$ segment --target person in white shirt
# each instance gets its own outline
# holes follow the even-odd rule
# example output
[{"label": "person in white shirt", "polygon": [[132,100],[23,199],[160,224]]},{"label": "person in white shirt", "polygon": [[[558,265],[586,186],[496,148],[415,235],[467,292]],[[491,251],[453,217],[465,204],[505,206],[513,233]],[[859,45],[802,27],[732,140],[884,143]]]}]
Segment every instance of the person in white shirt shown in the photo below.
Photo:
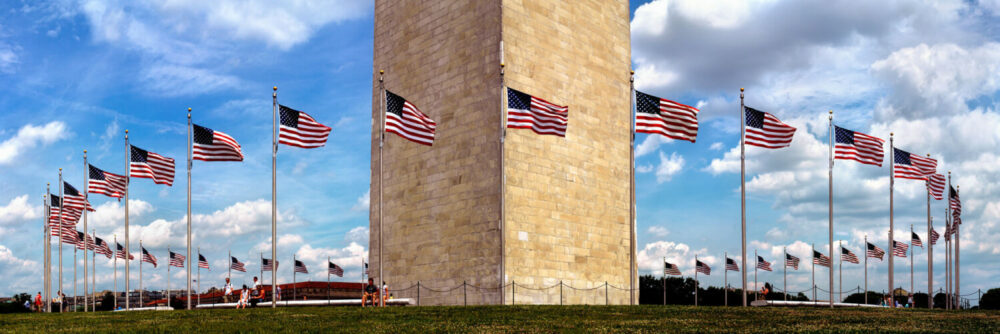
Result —
[{"label": "person in white shirt", "polygon": [[249,290],[247,286],[243,284],[243,289],[241,290],[241,294],[238,302],[237,303],[237,309],[243,308],[245,309],[248,303],[250,294],[249,295]]},{"label": "person in white shirt", "polygon": [[231,297],[233,293],[233,289],[232,286],[230,282],[230,278],[227,277],[225,280],[226,281],[223,298],[225,303],[229,303],[230,301],[230,295]]}]

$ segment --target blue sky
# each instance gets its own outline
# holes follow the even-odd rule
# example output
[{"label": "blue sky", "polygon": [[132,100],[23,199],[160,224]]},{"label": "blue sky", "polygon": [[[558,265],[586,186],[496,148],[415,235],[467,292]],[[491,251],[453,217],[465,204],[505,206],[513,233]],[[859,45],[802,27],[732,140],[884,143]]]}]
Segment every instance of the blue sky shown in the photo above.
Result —
[{"label": "blue sky", "polygon": [[[46,182],[56,183],[60,166],[69,182],[82,188],[82,151],[87,148],[91,164],[112,172],[125,171],[123,131],[129,129],[131,144],[184,161],[186,108],[192,107],[195,123],[230,134],[242,144],[246,160],[241,163],[195,163],[192,189],[196,244],[214,268],[203,276],[204,286],[221,283],[227,250],[247,262],[249,272],[259,271],[258,251],[269,249],[271,86],[277,85],[280,103],[305,111],[334,129],[327,147],[310,150],[282,147],[278,153],[280,262],[289,263],[292,250],[313,270],[312,279],[326,279],[320,268],[328,256],[346,268],[345,279],[358,279],[361,257],[367,253],[372,5],[366,1],[297,2],[293,4],[175,1],[153,4],[108,0],[13,2],[0,7],[0,80],[6,83],[0,102],[0,208],[0,278],[7,281],[0,295],[37,290],[40,275],[41,197]],[[834,110],[836,124],[884,138],[895,131],[897,147],[938,158],[940,171],[952,170],[954,183],[962,185],[966,206],[962,245],[963,291],[992,287],[1000,268],[992,259],[1000,250],[993,241],[1000,237],[1000,129],[997,99],[1000,85],[999,1],[840,1],[828,4],[794,1],[632,1],[632,49],[638,89],[701,108],[698,143],[676,142],[645,134],[637,136],[639,259],[641,273],[658,272],[663,256],[691,275],[695,253],[717,270],[702,284],[721,285],[722,252],[739,253],[739,87],[746,87],[746,104],[772,113],[799,129],[791,147],[781,150],[747,149],[749,247],[773,262],[780,259],[782,246],[808,262],[810,244],[827,249],[826,111]],[[858,254],[865,234],[885,248],[888,228],[888,169],[838,160],[835,169],[835,238]],[[167,246],[183,247],[185,171],[179,169],[173,188],[138,179],[131,186],[132,234],[163,260]],[[926,203],[921,182],[896,182],[896,230],[926,232]],[[100,237],[122,236],[121,203],[96,194],[90,222]],[[871,264],[869,285],[873,290],[886,288],[885,264]],[[917,290],[926,289],[926,252],[918,249],[915,265]],[[844,287],[863,285],[861,265],[844,265]],[[789,275],[789,290],[804,290],[810,285],[807,267]],[[98,260],[98,289],[111,287],[111,264]],[[908,261],[897,261],[897,284],[909,288]],[[166,285],[163,267],[147,274],[146,286]],[[943,202],[931,203],[937,231],[943,231]],[[761,274],[760,279],[780,283],[780,272]],[[940,268],[944,252],[936,251],[935,268]],[[171,284],[176,287],[184,280],[178,271]],[[289,270],[283,270],[281,281],[291,281]]]}]

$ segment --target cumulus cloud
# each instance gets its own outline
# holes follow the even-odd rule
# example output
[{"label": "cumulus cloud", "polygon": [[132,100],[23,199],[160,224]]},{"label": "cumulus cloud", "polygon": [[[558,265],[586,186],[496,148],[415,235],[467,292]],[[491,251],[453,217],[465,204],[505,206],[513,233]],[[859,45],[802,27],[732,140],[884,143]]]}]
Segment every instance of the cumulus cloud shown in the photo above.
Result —
[{"label": "cumulus cloud", "polygon": [[636,158],[646,155],[650,153],[656,152],[661,145],[671,143],[675,140],[663,136],[657,135],[648,135],[640,144],[636,146],[635,153]]},{"label": "cumulus cloud", "polygon": [[41,217],[41,206],[33,206],[28,203],[29,196],[25,194],[12,199],[4,206],[0,207],[0,224],[5,224],[15,222],[21,222],[39,218]]},{"label": "cumulus cloud", "polygon": [[652,235],[657,237],[661,237],[661,238],[666,236],[669,234],[669,230],[664,227],[660,226],[650,226],[647,231]]},{"label": "cumulus cloud", "polygon": [[0,73],[5,73],[9,74],[14,72],[19,61],[19,57],[16,51],[16,47],[0,42]]},{"label": "cumulus cloud", "polygon": [[663,183],[671,180],[673,176],[679,173],[683,169],[685,162],[684,158],[675,152],[672,153],[668,156],[662,152],[659,153],[660,162],[656,169],[655,173],[657,181],[657,183]]},{"label": "cumulus cloud", "polygon": [[40,146],[44,146],[69,137],[70,133],[65,123],[58,121],[52,121],[42,126],[38,126],[30,124],[21,127],[14,136],[0,143],[0,165],[6,165],[15,162],[17,157],[29,150]]},{"label": "cumulus cloud", "polygon": [[368,211],[370,208],[370,189],[358,198],[355,204],[351,209],[353,211]]},{"label": "cumulus cloud", "polygon": [[[95,211],[88,214],[88,227],[99,228],[116,227],[124,223],[124,208],[120,201],[107,201],[94,207]],[[149,203],[145,201],[137,199],[129,199],[129,215],[131,219],[135,219],[140,218],[154,211],[154,207]],[[92,206],[95,201],[91,196],[91,200]]]},{"label": "cumulus cloud", "polygon": [[679,266],[684,274],[693,274],[694,270],[694,255],[699,253],[699,259],[712,267],[720,262],[717,257],[708,255],[708,251],[705,249],[694,250],[686,244],[667,241],[657,241],[647,244],[637,252],[637,260],[639,271],[657,275],[661,274],[663,270],[663,260]]},{"label": "cumulus cloud", "polygon": [[345,237],[346,241],[356,242],[362,244],[368,244],[370,235],[369,228],[364,226],[359,226],[350,230]]}]

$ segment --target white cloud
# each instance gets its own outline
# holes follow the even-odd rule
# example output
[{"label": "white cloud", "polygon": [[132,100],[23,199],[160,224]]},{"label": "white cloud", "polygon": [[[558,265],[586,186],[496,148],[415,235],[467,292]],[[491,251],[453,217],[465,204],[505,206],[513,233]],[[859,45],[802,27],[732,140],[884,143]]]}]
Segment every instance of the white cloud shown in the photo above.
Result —
[{"label": "white cloud", "polygon": [[647,154],[655,152],[662,145],[671,143],[675,140],[659,135],[649,135],[636,147],[635,152],[635,157],[638,158]]},{"label": "white cloud", "polygon": [[[262,199],[238,202],[209,214],[200,214],[196,213],[192,215],[192,229],[193,237],[198,240],[227,240],[231,238],[269,230],[271,219],[271,201]],[[164,247],[168,245],[180,245],[185,243],[187,221],[185,215],[173,220],[157,219],[146,225],[134,224],[130,226],[130,235],[132,240],[142,239],[144,244],[153,247]],[[278,211],[278,224],[282,226],[292,226],[301,224],[300,219],[293,214]],[[114,234],[123,235],[125,231],[121,226],[114,229]],[[118,211],[109,209],[109,217],[111,212]]]},{"label": "white cloud", "polygon": [[716,151],[724,149],[723,148],[723,143],[721,142],[716,142],[712,144],[711,145],[709,149],[712,150]]},{"label": "white cloud", "polygon": [[720,262],[717,257],[709,255],[706,249],[691,250],[693,249],[686,244],[666,241],[656,241],[646,244],[637,254],[637,262],[640,273],[644,271],[654,275],[658,275],[662,274],[664,257],[666,261],[679,266],[682,272],[686,275],[693,275],[694,269],[695,254],[699,254],[698,259],[712,267]]},{"label": "white cloud", "polygon": [[5,73],[9,74],[14,72],[19,61],[19,57],[14,46],[8,45],[0,41],[0,73]]},{"label": "white cloud", "polygon": [[362,195],[357,199],[356,204],[352,207],[351,211],[368,211],[370,208],[370,188]]},{"label": "white cloud", "polygon": [[652,235],[660,238],[665,237],[669,234],[669,230],[664,227],[660,226],[651,226],[648,228],[648,232]]},{"label": "white cloud", "polygon": [[0,143],[0,165],[10,164],[14,162],[19,155],[40,145],[44,146],[69,137],[70,133],[65,123],[58,121],[54,121],[41,126],[37,126],[30,124],[26,125],[19,129],[16,135]]},{"label": "white cloud", "polygon": [[42,207],[40,206],[33,206],[28,203],[29,196],[25,194],[14,198],[5,206],[0,207],[0,224],[15,222],[21,222],[40,218]]},{"label": "white cloud", "polygon": [[147,69],[142,76],[147,88],[150,92],[164,96],[180,96],[201,94],[236,88],[240,86],[240,80],[234,76],[217,74],[207,70],[192,67],[171,65],[157,66]]},{"label": "white cloud", "polygon": [[659,152],[660,164],[656,167],[655,176],[656,174],[657,183],[663,183],[671,180],[673,176],[680,172],[683,168],[685,161],[683,157],[674,152],[669,157],[662,152]]},{"label": "white cloud", "polygon": [[[94,207],[95,211],[88,214],[88,227],[96,228],[116,227],[124,223],[124,208],[120,201],[108,201]],[[154,211],[154,207],[149,203],[145,201],[137,199],[129,199],[129,213],[130,219],[135,219],[140,218],[149,213]],[[97,195],[93,195],[89,198],[93,206]]]},{"label": "white cloud", "polygon": [[640,165],[636,166],[636,172],[641,173],[648,173],[653,171],[655,167],[651,164],[646,164],[648,165]]},{"label": "white cloud", "polygon": [[347,234],[345,238],[347,241],[356,242],[362,244],[368,244],[369,240],[370,234],[369,228],[364,226],[359,226],[350,230]]}]

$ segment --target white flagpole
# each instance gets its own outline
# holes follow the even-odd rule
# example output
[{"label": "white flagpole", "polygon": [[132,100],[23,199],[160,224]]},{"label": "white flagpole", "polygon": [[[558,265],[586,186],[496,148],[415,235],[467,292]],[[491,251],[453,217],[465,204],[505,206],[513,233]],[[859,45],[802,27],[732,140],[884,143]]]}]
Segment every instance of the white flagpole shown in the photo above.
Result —
[{"label": "white flagpole", "polygon": [[117,246],[118,246],[116,233],[114,236],[115,248],[113,255],[113,260],[114,276],[113,274],[114,280],[114,291],[113,298],[114,302],[113,309],[117,309],[117,257],[118,259],[117,253],[118,251]]},{"label": "white flagpole", "polygon": [[[124,247],[126,254],[124,261],[125,261],[125,292],[126,290],[125,307],[127,311],[130,307],[130,298],[128,298],[128,292],[130,288],[130,268],[129,257],[130,253],[129,232],[129,214],[128,205],[130,181],[130,177],[131,147],[128,142],[128,131],[126,128],[125,133],[126,163],[126,180],[124,208],[125,212],[125,241],[126,245]],[[115,300],[117,303],[117,296]]]},{"label": "white flagpole", "polygon": [[46,308],[46,312],[51,312],[51,232],[51,228],[49,223],[50,215],[50,205],[51,197],[50,184],[47,182],[46,189],[46,194],[43,200],[43,208],[46,212],[43,212],[43,230],[45,234],[43,247],[44,251],[43,262],[44,260],[45,266],[43,284],[44,297]]},{"label": "white flagpole", "polygon": [[910,253],[910,257],[911,281],[911,287],[910,294],[913,294],[915,290],[914,289],[914,269],[913,265],[914,257],[915,252],[912,238],[913,232],[913,226],[911,223],[911,234]]},{"label": "white flagpole", "polygon": [[58,261],[59,265],[58,276],[58,298],[60,298],[59,313],[62,313],[65,308],[65,300],[62,300],[63,288],[63,266],[62,262],[63,258],[62,252],[63,246],[62,238],[63,240],[64,231],[63,210],[65,205],[64,188],[64,183],[62,179],[62,168],[59,168],[59,176],[60,200],[58,213],[59,227],[58,225],[59,237],[59,257]]},{"label": "white flagpole", "polygon": [[[630,270],[629,274],[630,284],[630,305],[634,305],[635,300],[635,291],[636,261],[635,256],[637,244],[636,237],[636,225],[635,227],[636,218],[635,171],[635,131],[636,105],[634,81],[634,71],[630,71],[630,108],[631,118],[630,122],[631,126],[630,139],[630,218],[629,222],[630,230]],[[696,306],[697,304],[697,296],[696,298]]]},{"label": "white flagpole", "polygon": [[167,278],[167,306],[170,306],[170,269],[171,265],[170,262],[172,259],[171,253],[169,245],[168,246],[168,256],[167,269],[168,273]]},{"label": "white flagpole", "polygon": [[[189,311],[192,307],[191,302],[191,252],[192,234],[191,230],[192,226],[191,201],[191,183],[192,167],[193,163],[192,158],[192,132],[191,109],[189,106],[187,115],[188,123],[188,138],[187,152],[188,156],[187,171],[188,182],[187,183],[187,237],[186,235],[187,249],[186,287],[187,299],[186,307]],[[141,265],[141,258],[140,260],[140,267]]]},{"label": "white flagpole", "polygon": [[697,253],[695,256],[696,263],[695,264],[696,269],[695,274],[695,283],[694,304],[696,308],[698,305],[698,270],[697,266],[698,260]]},{"label": "white flagpole", "polygon": [[832,264],[833,248],[833,168],[834,164],[833,145],[834,131],[832,123],[833,111],[829,110],[829,121],[828,135],[829,139],[829,191],[828,199],[829,213],[829,252],[831,259],[829,270],[829,291],[830,299],[829,304],[830,308],[833,308],[833,293],[834,281]]},{"label": "white flagpole", "polygon": [[498,279],[500,290],[500,305],[505,304],[506,295],[502,288],[505,284],[506,257],[505,252],[506,238],[505,233],[506,203],[505,199],[506,195],[505,150],[505,144],[507,113],[507,91],[505,85],[505,68],[503,46],[503,42],[501,37],[500,46],[500,72],[501,98],[500,127],[499,131],[500,135],[499,145],[500,187],[500,210],[499,215],[500,219],[498,226],[500,237],[500,271]]},{"label": "white flagpole", "polygon": [[927,304],[929,309],[933,309],[934,304],[933,297],[933,243],[931,237],[932,226],[931,205],[931,195],[929,189],[926,195],[927,201],[927,249],[928,265],[927,269],[928,279],[927,281],[928,285],[928,302]]},{"label": "white flagpole", "polygon": [[[894,232],[893,228],[894,222],[894,163],[895,152],[894,147],[894,134],[890,132],[890,166],[889,173],[890,193],[890,224],[888,234],[888,249],[890,249],[888,271],[888,291],[891,295],[894,288],[894,255],[890,252],[894,252],[893,244],[894,238]],[[895,303],[893,298],[893,303],[889,307],[895,307]]]},{"label": "white flagpole", "polygon": [[297,273],[295,269],[297,260],[296,258],[296,254],[293,253],[293,284],[292,288],[293,292],[293,299],[291,300],[296,300],[297,295],[296,286],[297,281],[296,278],[296,273]]},{"label": "white flagpole", "polygon": [[380,122],[379,147],[379,176],[378,217],[378,252],[379,260],[378,265],[379,279],[384,281],[383,270],[383,252],[382,254],[384,220],[383,219],[383,191],[384,187],[383,182],[383,159],[385,124],[385,115],[386,111],[383,101],[386,95],[384,85],[384,70],[379,70],[379,81],[380,93],[379,100],[380,104],[379,108]]},{"label": "white flagpole", "polygon": [[815,266],[816,260],[815,255],[815,246],[813,243],[812,248],[813,252],[812,271],[812,300],[815,305],[816,301],[816,289],[817,287],[815,283]]},{"label": "white flagpole", "polygon": [[[842,285],[842,278],[843,256],[843,250],[842,241],[838,241],[841,248],[841,255],[839,261],[839,276],[838,299],[839,301],[843,301],[842,292],[843,294]],[[831,291],[831,301],[832,299],[832,289]],[[832,271],[832,262],[831,264],[831,273]],[[832,252],[831,255],[832,257]]]},{"label": "white flagpole", "polygon": [[[197,295],[198,300],[197,304],[200,305],[200,299],[201,295],[200,290],[200,282],[201,284],[200,275],[200,263],[197,270],[197,284],[198,282],[197,289]],[[197,250],[199,257],[199,263],[200,261],[200,246]],[[263,276],[261,274],[261,280],[263,280]]]},{"label": "white flagpole", "polygon": [[[272,107],[273,111],[272,120],[272,209],[271,230],[272,234],[271,239],[272,261],[276,261],[276,246],[277,242],[276,231],[277,210],[276,205],[276,159],[278,146],[277,141],[277,99],[276,95],[277,87],[273,85],[272,101]],[[277,303],[276,284],[276,268],[272,268],[272,308],[276,308]],[[230,254],[230,262],[233,260]],[[231,268],[230,275],[231,277]]]},{"label": "white flagpole", "polygon": [[[92,258],[91,264],[92,268],[91,273],[91,279],[92,279],[90,287],[92,294],[91,302],[92,300],[91,311],[96,312],[96,302],[97,298],[96,291],[96,244],[95,245],[95,251],[91,252]],[[96,242],[96,229],[92,230],[92,234]]]},{"label": "white flagpole", "polygon": [[[745,182],[745,115],[746,113],[744,103],[744,89],[740,87],[740,108],[741,130],[740,148],[741,172],[741,227],[742,263],[744,270],[741,274],[742,279],[743,297],[743,306],[747,307],[747,283],[745,270],[746,266],[746,223]],[[756,283],[756,265],[755,267],[755,285]]]},{"label": "white flagpole", "polygon": [[786,302],[788,297],[787,284],[787,266],[788,258],[787,247],[784,247],[783,250],[785,257],[783,268],[783,285],[784,295],[784,299]]},{"label": "white flagpole", "polygon": [[[89,203],[89,193],[88,189],[89,179],[89,166],[87,160],[87,150],[84,150],[84,173],[83,194],[85,202],[85,207],[83,211],[83,230],[86,238],[86,232],[88,229],[88,211],[86,207]],[[87,278],[89,272],[88,268],[87,249],[87,244],[85,240],[84,255],[83,253],[84,263],[83,285],[84,295],[84,312],[88,312],[88,300],[87,291],[89,290],[89,286],[86,278]],[[96,244],[95,249],[96,251]]]},{"label": "white flagpole", "polygon": [[[756,249],[754,251],[755,264],[754,271],[754,286],[755,296],[757,296],[758,291],[758,287],[757,272],[758,272],[757,267],[758,269],[760,259],[757,254]],[[759,295],[758,298],[754,298],[759,300]]]},{"label": "white flagpole", "polygon": [[143,264],[142,251],[143,250],[141,238],[139,241],[140,248],[140,252],[141,258],[140,256],[139,275],[139,302],[140,308],[143,304],[143,273],[142,268]]},{"label": "white flagpole", "polygon": [[865,280],[864,284],[865,288],[864,295],[865,304],[868,305],[868,279],[867,281],[868,273],[867,259],[868,257],[868,249],[867,234],[864,237],[864,244],[865,242],[864,249],[865,253],[864,254],[864,264],[865,268],[864,273],[864,280]]},{"label": "white flagpole", "polygon": [[[76,311],[78,291],[77,290],[77,259],[78,247],[74,247],[73,262],[73,307],[72,312]],[[83,240],[77,242],[85,242],[85,235]],[[75,228],[73,233],[76,233]]]},{"label": "white flagpole", "polygon": [[[728,281],[728,269],[724,267],[724,301],[724,305],[728,307],[728,294],[729,290]],[[728,264],[728,253],[724,251],[724,265],[727,266]]]},{"label": "white flagpole", "polygon": [[[954,285],[955,293],[956,298],[961,299],[960,288],[960,224],[953,223],[953,228],[955,232],[955,252],[954,256],[955,276],[955,281]],[[956,186],[956,192],[960,192],[960,186]],[[958,310],[962,308],[961,304],[957,305]],[[949,184],[950,182],[950,172],[949,174]]]}]

